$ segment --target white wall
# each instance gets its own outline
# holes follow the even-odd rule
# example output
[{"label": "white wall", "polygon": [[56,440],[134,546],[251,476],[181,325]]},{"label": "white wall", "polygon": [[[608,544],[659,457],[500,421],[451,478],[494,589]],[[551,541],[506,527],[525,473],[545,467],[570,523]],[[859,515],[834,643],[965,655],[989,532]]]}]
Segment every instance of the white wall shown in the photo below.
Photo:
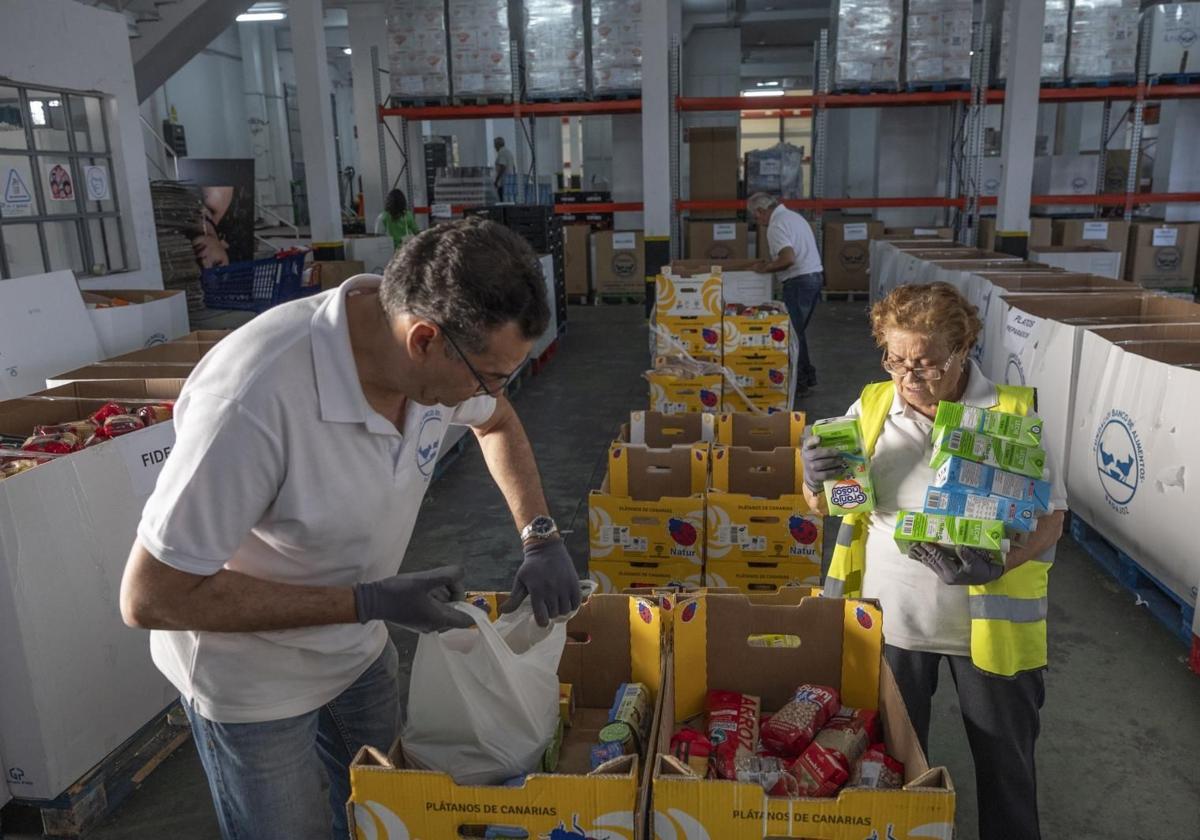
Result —
[{"label": "white wall", "polygon": [[0,76],[22,83],[38,84],[80,91],[98,92],[104,95],[114,159],[113,181],[123,212],[126,247],[133,270],[80,282],[90,288],[162,288],[161,278],[143,142],[126,21],[120,14],[82,5],[72,0],[0,0],[4,49],[0,49]]}]

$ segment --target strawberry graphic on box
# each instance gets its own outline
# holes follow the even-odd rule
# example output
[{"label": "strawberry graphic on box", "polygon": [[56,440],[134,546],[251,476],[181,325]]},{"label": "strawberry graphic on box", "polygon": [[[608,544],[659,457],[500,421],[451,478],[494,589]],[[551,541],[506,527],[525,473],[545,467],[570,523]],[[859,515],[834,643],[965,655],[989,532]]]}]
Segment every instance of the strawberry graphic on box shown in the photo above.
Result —
[{"label": "strawberry graphic on box", "polygon": [[785,380],[785,376],[783,370],[773,369],[769,369],[768,375],[771,382],[776,385],[783,384]]},{"label": "strawberry graphic on box", "polygon": [[695,527],[690,523],[685,520],[675,518],[671,518],[668,523],[668,528],[673,540],[678,544],[686,547],[690,547],[696,543],[698,535]]},{"label": "strawberry graphic on box", "polygon": [[770,335],[773,342],[781,343],[786,340],[786,331],[780,327],[770,327]]},{"label": "strawberry graphic on box", "polygon": [[804,545],[811,545],[817,539],[818,533],[816,525],[809,520],[801,516],[792,516],[789,520],[789,529],[794,540],[798,543]]},{"label": "strawberry graphic on box", "polygon": [[720,337],[717,331],[709,328],[704,328],[701,332],[703,342],[708,346],[715,346],[720,341]]},{"label": "strawberry graphic on box", "polygon": [[702,389],[699,394],[701,403],[706,407],[712,408],[717,406],[718,400],[716,393],[708,390]]}]

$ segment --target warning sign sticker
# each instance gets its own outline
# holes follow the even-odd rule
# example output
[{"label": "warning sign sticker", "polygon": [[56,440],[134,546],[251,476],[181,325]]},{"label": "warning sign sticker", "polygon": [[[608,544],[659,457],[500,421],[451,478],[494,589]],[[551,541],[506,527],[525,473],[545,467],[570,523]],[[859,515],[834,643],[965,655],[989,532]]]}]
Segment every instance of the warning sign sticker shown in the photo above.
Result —
[{"label": "warning sign sticker", "polygon": [[3,190],[0,200],[0,217],[8,218],[34,215],[34,206],[33,197],[24,177],[18,169],[10,167],[0,169],[0,186]]}]

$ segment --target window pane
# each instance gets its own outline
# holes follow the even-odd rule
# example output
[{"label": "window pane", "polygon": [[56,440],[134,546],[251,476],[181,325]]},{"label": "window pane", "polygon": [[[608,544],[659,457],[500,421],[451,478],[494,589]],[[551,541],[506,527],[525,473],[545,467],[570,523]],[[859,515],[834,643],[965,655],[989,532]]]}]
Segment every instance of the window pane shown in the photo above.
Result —
[{"label": "window pane", "polygon": [[0,86],[0,148],[15,149],[27,149],[28,145],[25,133],[25,123],[21,109],[17,89],[10,87]]},{"label": "window pane", "polygon": [[0,155],[0,218],[8,219],[40,215],[34,184],[31,158],[23,155]]},{"label": "window pane", "polygon": [[79,212],[76,196],[78,187],[76,174],[69,158],[53,156],[38,156],[38,162],[47,215],[74,214]]},{"label": "window pane", "polygon": [[85,273],[77,221],[45,223],[43,226],[51,270],[70,269],[79,274]]},{"label": "window pane", "polygon": [[62,95],[58,93],[31,90],[27,92],[30,123],[33,129],[35,148],[50,151],[69,151],[69,142],[67,134],[66,106]]},{"label": "window pane", "polygon": [[101,100],[97,97],[69,95],[68,102],[77,151],[107,151],[104,135],[104,130],[101,112]]},{"label": "window pane", "polygon": [[0,233],[4,240],[4,252],[7,264],[7,276],[11,278],[43,273],[45,271],[37,231],[37,226],[33,224],[9,224],[0,226]]},{"label": "window pane", "polygon": [[111,175],[112,167],[108,158],[80,158],[80,189],[85,200],[85,212],[109,212],[117,210],[112,193]]},{"label": "window pane", "polygon": [[93,268],[93,274],[102,274],[127,269],[122,254],[121,232],[118,219],[113,218],[105,219],[90,219],[86,222],[90,239],[93,259],[96,264]]}]

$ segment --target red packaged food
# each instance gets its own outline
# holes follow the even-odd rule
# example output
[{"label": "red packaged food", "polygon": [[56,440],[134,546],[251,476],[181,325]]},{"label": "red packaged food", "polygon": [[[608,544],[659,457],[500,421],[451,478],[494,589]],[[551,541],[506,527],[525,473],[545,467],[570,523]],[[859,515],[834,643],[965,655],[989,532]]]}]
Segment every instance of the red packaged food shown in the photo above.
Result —
[{"label": "red packaged food", "polygon": [[791,766],[790,771],[795,780],[799,797],[829,797],[835,795],[842,786],[848,781],[849,773],[842,756],[834,751],[813,742]]},{"label": "red packaged food", "polygon": [[840,708],[839,693],[835,688],[805,684],[797,689],[791,701],[776,713],[762,729],[763,746],[773,754],[787,758],[797,758],[812,741],[818,731]]},{"label": "red packaged food", "polygon": [[144,428],[144,423],[139,418],[132,415],[113,415],[106,419],[104,423],[86,443],[85,446],[89,447],[128,433]]},{"label": "red packaged food", "polygon": [[22,450],[34,452],[44,452],[56,454],[66,454],[76,451],[81,448],[79,438],[71,432],[60,432],[51,434],[36,434],[26,439],[22,445]]},{"label": "red packaged food", "polygon": [[105,404],[99,409],[91,415],[90,420],[98,426],[102,425],[109,417],[128,414],[122,406],[114,402],[110,402]]},{"label": "red packaged food", "polygon": [[34,436],[49,435],[55,435],[63,433],[73,434],[81,441],[85,440],[95,432],[98,426],[90,420],[82,420],[70,421],[59,424],[34,426]]},{"label": "red packaged food", "polygon": [[795,777],[791,774],[784,760],[771,756],[761,756],[748,753],[739,753],[735,760],[736,781],[759,785],[769,796],[794,797],[798,795],[798,788]]},{"label": "red packaged food", "polygon": [[702,776],[707,775],[708,764],[712,750],[712,743],[704,734],[695,729],[685,728],[673,736],[670,742],[671,755],[688,765],[693,771]]},{"label": "red packaged food", "polygon": [[710,774],[719,778],[730,780],[736,779],[736,758],[741,753],[753,755],[759,737],[758,720],[761,703],[758,697],[725,691],[710,691],[707,698],[708,720],[708,738],[712,745],[712,753],[710,757]]},{"label": "red packaged food", "polygon": [[878,789],[898,789],[904,785],[904,765],[887,754],[884,743],[875,743],[870,746],[855,765],[849,781],[850,786]]},{"label": "red packaged food", "polygon": [[136,416],[143,422],[145,426],[149,426],[172,419],[173,415],[173,403],[169,402],[161,403],[143,406],[137,409]]}]

